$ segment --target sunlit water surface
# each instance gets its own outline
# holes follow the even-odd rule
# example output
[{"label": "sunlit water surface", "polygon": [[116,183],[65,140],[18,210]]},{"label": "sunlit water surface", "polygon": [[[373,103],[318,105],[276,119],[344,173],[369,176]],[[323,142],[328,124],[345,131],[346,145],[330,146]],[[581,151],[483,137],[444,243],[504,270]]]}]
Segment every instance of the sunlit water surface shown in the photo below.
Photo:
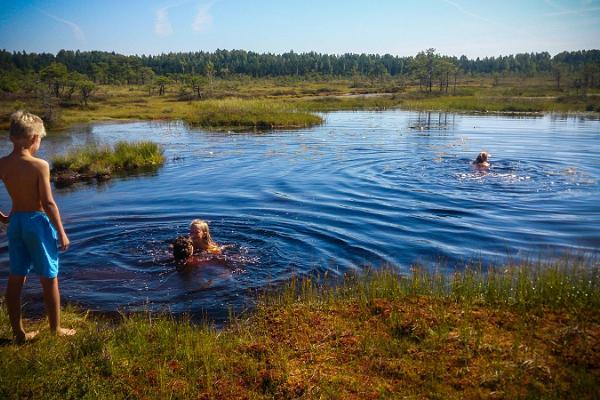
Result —
[{"label": "sunlit water surface", "polygon": [[[157,309],[221,319],[231,307],[238,310],[252,304],[254,291],[297,275],[326,272],[336,275],[368,265],[378,267],[387,263],[405,271],[414,262],[434,262],[448,269],[467,261],[498,263],[508,258],[541,257],[567,253],[596,256],[600,251],[600,121],[552,116],[519,118],[391,111],[386,112],[340,112],[325,114],[326,123],[319,127],[294,131],[240,134],[207,132],[177,123],[155,123],[95,124],[48,136],[43,142],[40,155],[46,159],[71,147],[91,142],[111,143],[118,140],[151,140],[163,143],[167,162],[163,168],[97,184],[82,184],[54,191],[73,247],[61,257],[61,288],[64,299],[99,311]],[[169,257],[168,240],[187,232],[189,222],[196,217],[208,220],[214,237],[220,244],[230,244],[224,255],[185,272],[178,272]],[[8,252],[5,234],[0,235],[0,287],[4,287],[8,273]],[[481,149],[491,152],[492,167],[487,172],[473,168],[471,161]],[[25,298],[31,303],[41,303],[40,286],[32,279]],[[6,212],[11,202],[2,188],[0,206]],[[0,149],[5,155],[11,146],[3,134]]]}]

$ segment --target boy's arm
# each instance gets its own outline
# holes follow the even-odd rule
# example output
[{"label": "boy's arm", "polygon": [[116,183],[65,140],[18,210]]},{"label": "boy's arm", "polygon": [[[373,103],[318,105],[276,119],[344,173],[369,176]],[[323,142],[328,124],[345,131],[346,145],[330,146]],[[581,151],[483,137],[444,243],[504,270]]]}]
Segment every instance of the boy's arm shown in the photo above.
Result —
[{"label": "boy's arm", "polygon": [[61,220],[59,211],[52,194],[50,183],[50,175],[48,163],[43,160],[41,171],[40,180],[38,184],[41,204],[44,210],[52,223],[57,230],[59,235],[59,239],[61,244],[60,249],[65,250],[69,247],[70,242],[64,230]]}]

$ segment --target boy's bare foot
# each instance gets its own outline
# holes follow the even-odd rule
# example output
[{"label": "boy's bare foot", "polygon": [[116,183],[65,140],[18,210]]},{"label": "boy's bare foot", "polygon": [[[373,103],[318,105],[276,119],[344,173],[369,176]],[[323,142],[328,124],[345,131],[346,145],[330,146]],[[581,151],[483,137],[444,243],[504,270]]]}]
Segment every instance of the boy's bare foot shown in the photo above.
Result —
[{"label": "boy's bare foot", "polygon": [[29,332],[24,332],[21,334],[17,334],[14,339],[17,344],[22,344],[35,338],[39,333],[39,331],[33,331]]},{"label": "boy's bare foot", "polygon": [[76,330],[74,329],[64,328],[60,328],[54,333],[58,336],[72,336],[76,334]]}]

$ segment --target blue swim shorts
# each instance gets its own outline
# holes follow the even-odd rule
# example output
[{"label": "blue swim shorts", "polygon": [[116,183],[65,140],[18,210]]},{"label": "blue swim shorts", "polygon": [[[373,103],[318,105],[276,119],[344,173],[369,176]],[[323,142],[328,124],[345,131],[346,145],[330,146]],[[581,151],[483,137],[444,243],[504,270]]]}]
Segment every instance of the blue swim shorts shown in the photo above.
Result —
[{"label": "blue swim shorts", "polygon": [[49,278],[56,278],[59,266],[57,232],[47,216],[44,212],[36,211],[34,212],[15,212],[11,214],[7,233],[8,239],[10,266],[10,274],[14,275],[25,276],[33,269],[37,275]]}]

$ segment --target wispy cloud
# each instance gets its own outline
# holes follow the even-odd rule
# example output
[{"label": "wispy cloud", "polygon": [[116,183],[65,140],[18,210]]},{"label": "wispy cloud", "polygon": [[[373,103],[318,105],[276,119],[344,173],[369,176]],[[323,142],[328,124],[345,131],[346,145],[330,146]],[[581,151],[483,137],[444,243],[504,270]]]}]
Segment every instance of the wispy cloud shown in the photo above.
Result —
[{"label": "wispy cloud", "polygon": [[549,17],[568,15],[574,15],[589,16],[589,13],[593,12],[600,11],[600,7],[596,6],[592,8],[593,2],[591,1],[583,1],[583,7],[577,9],[564,7],[551,0],[544,0],[545,3],[556,11],[543,14],[544,16]]},{"label": "wispy cloud", "polygon": [[[172,3],[157,10],[155,14],[155,21],[154,28],[155,32],[158,36],[165,37],[172,35],[174,31],[169,15],[169,10],[194,2],[193,0],[182,0],[175,3]],[[194,31],[199,32],[203,31],[208,28],[212,22],[212,16],[210,13],[210,8],[214,5],[215,1],[210,2],[202,5],[199,5],[191,26]]]},{"label": "wispy cloud", "polygon": [[173,29],[168,15],[168,11],[170,7],[164,7],[156,11],[154,28],[157,35],[163,37],[169,36],[173,33]]},{"label": "wispy cloud", "polygon": [[85,41],[85,36],[83,31],[80,26],[73,22],[64,19],[54,15],[48,13],[40,9],[36,9],[41,13],[54,20],[64,24],[68,26],[71,30],[74,36],[78,41],[83,42]]},{"label": "wispy cloud", "polygon": [[471,12],[467,10],[456,2],[448,0],[441,0],[444,2],[452,6],[458,10],[462,13],[473,18],[481,20],[485,22],[493,23],[494,22],[490,20],[477,14]]},{"label": "wispy cloud", "polygon": [[212,22],[212,15],[209,13],[210,9],[214,3],[212,2],[207,4],[199,6],[198,11],[196,15],[192,24],[192,29],[197,32],[205,31]]},{"label": "wispy cloud", "polygon": [[544,14],[544,16],[554,16],[571,15],[576,14],[574,15],[589,16],[589,13],[596,12],[600,11],[600,7],[589,7],[591,8],[587,8],[578,10],[567,10],[549,13]]},{"label": "wispy cloud", "polygon": [[519,29],[515,27],[500,23],[472,12],[468,10],[459,4],[453,1],[449,0],[440,0],[450,5],[455,8],[460,12],[465,15],[482,21],[491,24],[495,25],[507,31],[511,31],[520,35],[533,36],[529,32]]},{"label": "wispy cloud", "polygon": [[551,7],[552,8],[561,12],[570,12],[573,11],[568,9],[564,7],[563,7],[551,0],[544,0],[544,3]]}]

